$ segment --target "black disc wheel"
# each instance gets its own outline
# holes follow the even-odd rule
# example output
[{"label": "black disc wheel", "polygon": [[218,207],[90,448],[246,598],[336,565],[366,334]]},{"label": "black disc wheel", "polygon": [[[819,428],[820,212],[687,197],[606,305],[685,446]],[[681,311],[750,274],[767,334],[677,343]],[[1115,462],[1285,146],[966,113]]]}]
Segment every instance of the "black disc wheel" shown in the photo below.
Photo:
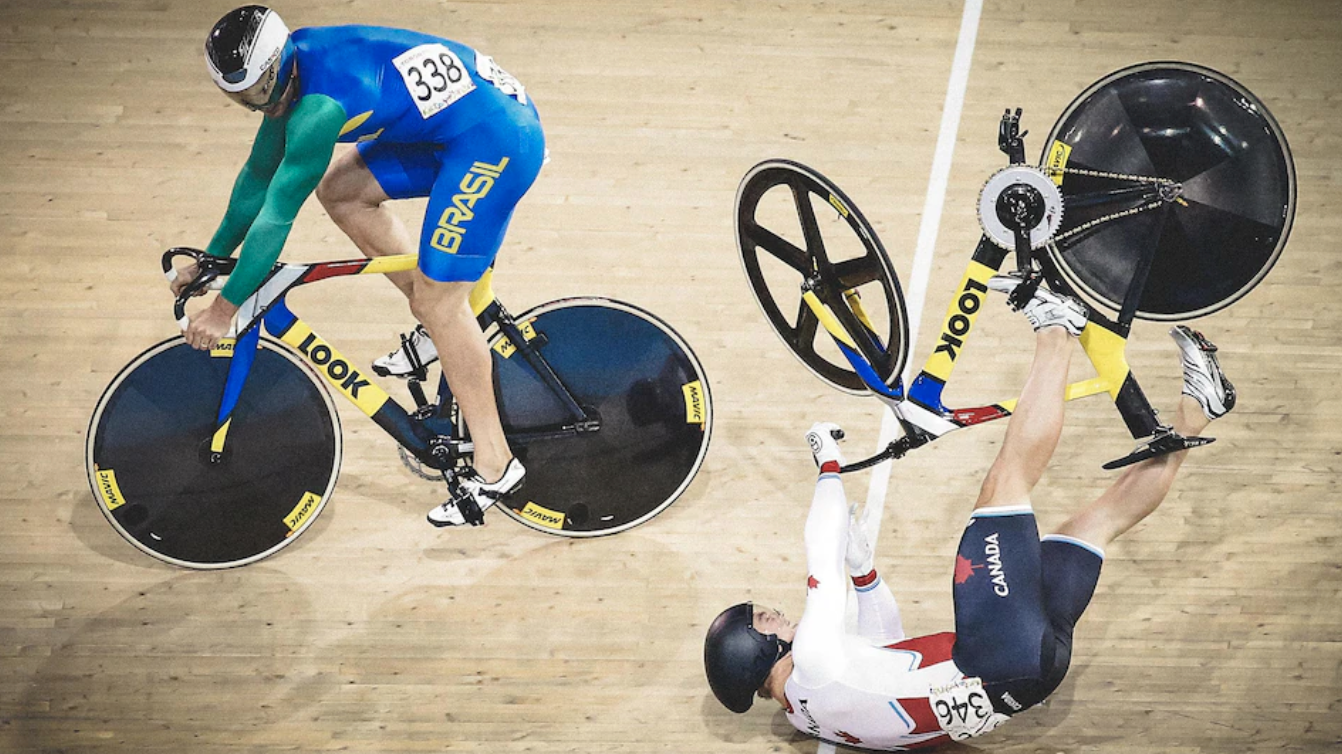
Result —
[{"label": "black disc wheel", "polygon": [[[1263,103],[1241,85],[1216,71],[1186,63],[1147,63],[1117,71],[1085,89],[1063,113],[1045,143],[1041,166],[1059,179],[1065,203],[1064,219],[1047,259],[1067,284],[1093,303],[1115,311],[1122,310],[1130,284],[1145,275],[1145,285],[1136,304],[1136,317],[1170,322],[1205,315],[1224,308],[1248,293],[1269,272],[1287,241],[1295,210],[1296,184],[1291,152],[1280,128]],[[1148,272],[1142,261],[1154,246]]]},{"label": "black disc wheel", "polygon": [[179,566],[204,569],[238,566],[267,557],[291,543],[317,519],[335,484],[341,457],[341,437],[337,414],[324,384],[287,349],[264,339],[232,415],[222,454],[211,453],[217,414],[230,360],[192,349],[179,336],[148,349],[120,372],[104,393],[93,414],[87,444],[87,469],[96,502],[116,531],[146,554]]},{"label": "black disc wheel", "polygon": [[707,379],[695,355],[675,331],[652,315],[630,305],[602,298],[571,298],[545,304],[515,318],[525,336],[596,425],[574,433],[574,418],[525,357],[498,333],[491,340],[501,417],[511,446],[528,470],[523,489],[498,507],[522,523],[543,532],[572,537],[590,537],[616,533],[650,520],[671,505],[692,482],[707,452],[712,424],[712,406]]},{"label": "black disc wheel", "polygon": [[880,380],[894,388],[908,356],[908,324],[902,289],[878,236],[853,202],[828,179],[806,166],[786,160],[768,160],[749,170],[738,189],[735,212],[738,247],[752,293],[775,332],[808,369],[838,390],[865,395],[869,389],[804,300],[803,293],[809,289],[826,307]]}]

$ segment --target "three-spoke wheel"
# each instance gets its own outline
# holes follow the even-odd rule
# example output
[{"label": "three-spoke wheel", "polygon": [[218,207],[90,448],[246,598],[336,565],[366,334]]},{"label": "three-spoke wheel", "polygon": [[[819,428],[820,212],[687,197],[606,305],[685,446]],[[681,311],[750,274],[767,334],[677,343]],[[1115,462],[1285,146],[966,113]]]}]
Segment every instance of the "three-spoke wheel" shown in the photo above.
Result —
[{"label": "three-spoke wheel", "polygon": [[749,170],[738,190],[735,213],[738,248],[753,295],[776,333],[809,370],[836,388],[859,395],[869,391],[850,363],[832,349],[814,311],[801,298],[809,290],[826,306],[883,383],[896,387],[908,356],[908,324],[902,289],[878,236],[853,202],[827,178],[801,164],[785,160],[768,160]]}]

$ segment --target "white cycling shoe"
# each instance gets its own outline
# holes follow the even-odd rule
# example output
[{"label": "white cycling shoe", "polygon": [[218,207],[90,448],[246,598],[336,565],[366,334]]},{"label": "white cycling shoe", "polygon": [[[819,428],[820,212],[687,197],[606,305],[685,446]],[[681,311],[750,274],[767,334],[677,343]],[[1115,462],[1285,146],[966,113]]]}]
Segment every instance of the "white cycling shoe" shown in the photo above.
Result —
[{"label": "white cycling shoe", "polygon": [[845,463],[843,456],[838,446],[838,441],[843,439],[844,431],[836,424],[828,422],[816,422],[807,432],[805,436],[817,467],[822,467],[825,463],[833,461],[841,466]]},{"label": "white cycling shoe", "polygon": [[[1088,310],[1084,304],[1074,298],[1053,292],[1041,286],[1035,292],[1032,298],[1021,307],[1021,311],[1025,314],[1036,332],[1046,327],[1057,326],[1062,327],[1073,336],[1079,336],[1087,324]],[[991,277],[987,282],[987,288],[1010,295],[1025,280],[1014,275],[1004,275]]]},{"label": "white cycling shoe", "polygon": [[1192,397],[1199,403],[1208,419],[1217,419],[1232,410],[1236,402],[1235,386],[1224,376],[1216,356],[1217,347],[1197,331],[1183,325],[1177,325],[1170,330],[1170,335],[1181,350],[1184,379],[1183,394]]},{"label": "white cycling shoe", "polygon": [[411,333],[403,338],[403,345],[387,355],[374,361],[372,367],[375,374],[384,377],[406,377],[413,373],[417,361],[419,366],[428,366],[438,360],[438,353],[434,344],[423,325],[417,325]]},{"label": "white cycling shoe", "polygon": [[463,477],[458,481],[468,498],[459,505],[457,500],[449,500],[431,509],[427,516],[428,522],[436,527],[459,526],[467,524],[476,526],[484,524],[483,513],[501,499],[517,492],[524,486],[526,471],[521,462],[514,457],[509,462],[500,479],[494,482],[486,482],[477,472]]}]

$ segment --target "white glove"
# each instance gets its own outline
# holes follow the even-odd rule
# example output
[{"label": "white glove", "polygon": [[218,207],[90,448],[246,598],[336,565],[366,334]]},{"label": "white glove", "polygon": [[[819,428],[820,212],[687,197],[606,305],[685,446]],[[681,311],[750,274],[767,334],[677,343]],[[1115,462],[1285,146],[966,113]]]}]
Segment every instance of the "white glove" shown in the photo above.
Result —
[{"label": "white glove", "polygon": [[866,529],[866,515],[858,516],[856,502],[850,508],[850,517],[847,548],[845,559],[851,576],[863,576],[874,570],[874,553]]},{"label": "white glove", "polygon": [[836,424],[828,422],[817,422],[806,432],[806,439],[814,458],[817,468],[830,461],[836,461],[840,466],[844,465],[844,459],[838,445],[838,440],[842,439],[844,435],[843,430]]}]

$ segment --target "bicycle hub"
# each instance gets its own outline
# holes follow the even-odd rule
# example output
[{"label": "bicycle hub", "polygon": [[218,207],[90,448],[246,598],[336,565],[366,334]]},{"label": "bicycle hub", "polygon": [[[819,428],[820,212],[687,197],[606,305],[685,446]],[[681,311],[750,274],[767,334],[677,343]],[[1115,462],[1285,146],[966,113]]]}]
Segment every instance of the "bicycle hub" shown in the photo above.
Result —
[{"label": "bicycle hub", "polygon": [[997,200],[995,209],[998,219],[1007,227],[1027,233],[1037,226],[1044,217],[1045,211],[1045,201],[1043,195],[1032,186],[1022,183],[1015,183],[1004,190]]}]

